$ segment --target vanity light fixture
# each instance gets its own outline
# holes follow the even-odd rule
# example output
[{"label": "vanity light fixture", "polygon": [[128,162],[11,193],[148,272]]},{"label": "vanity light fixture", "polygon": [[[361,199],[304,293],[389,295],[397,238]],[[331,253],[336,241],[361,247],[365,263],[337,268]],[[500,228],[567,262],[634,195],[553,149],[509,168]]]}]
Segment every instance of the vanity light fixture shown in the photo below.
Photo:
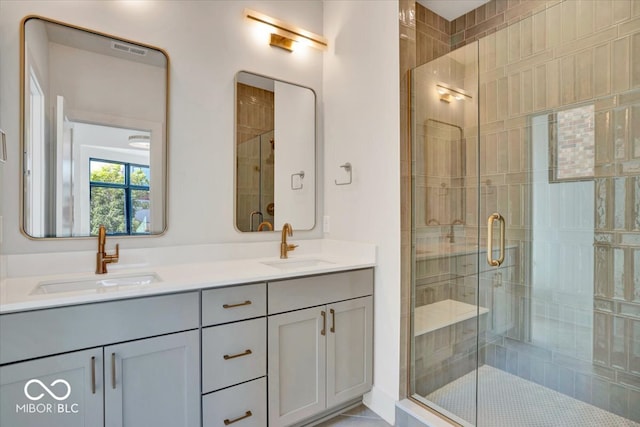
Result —
[{"label": "vanity light fixture", "polygon": [[444,102],[449,103],[453,100],[470,100],[473,98],[461,89],[448,87],[442,84],[436,84],[437,90],[440,96],[440,100]]},{"label": "vanity light fixture", "polygon": [[146,135],[130,135],[128,138],[128,142],[130,146],[136,148],[149,150],[150,148],[150,136]]},{"label": "vanity light fixture", "polygon": [[270,46],[277,47],[292,52],[295,48],[297,44],[307,45],[323,51],[327,49],[328,44],[326,39],[322,36],[285,22],[250,9],[245,9],[244,13],[246,18],[267,25],[271,33],[270,38]]}]

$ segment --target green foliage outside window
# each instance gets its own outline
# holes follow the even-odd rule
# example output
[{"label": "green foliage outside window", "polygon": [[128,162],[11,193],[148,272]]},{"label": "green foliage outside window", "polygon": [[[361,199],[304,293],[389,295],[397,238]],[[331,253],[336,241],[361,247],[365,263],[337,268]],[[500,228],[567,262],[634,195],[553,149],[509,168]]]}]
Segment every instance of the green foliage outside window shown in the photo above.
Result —
[{"label": "green foliage outside window", "polygon": [[[90,229],[92,235],[96,235],[100,225],[104,225],[110,234],[127,234],[127,228],[125,212],[126,200],[128,189],[125,183],[125,169],[130,166],[117,163],[95,162],[102,165],[100,168],[92,169],[90,175],[91,186],[90,205]],[[147,233],[146,217],[143,221],[136,219],[134,213],[140,210],[149,210],[150,206],[149,197],[149,180],[143,168],[136,166],[131,166],[129,176],[129,185],[144,187],[140,189],[131,189],[131,215],[130,234]],[[97,183],[113,184],[110,186],[102,186]]]}]

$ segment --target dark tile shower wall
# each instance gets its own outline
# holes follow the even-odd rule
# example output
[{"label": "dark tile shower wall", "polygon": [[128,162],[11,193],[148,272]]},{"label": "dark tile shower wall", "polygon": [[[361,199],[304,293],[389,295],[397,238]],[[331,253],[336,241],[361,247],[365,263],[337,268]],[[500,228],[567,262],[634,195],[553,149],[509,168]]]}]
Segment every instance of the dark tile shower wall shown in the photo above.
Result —
[{"label": "dark tile shower wall", "polygon": [[440,57],[451,51],[451,28],[453,23],[438,15],[426,8],[416,3],[416,57],[418,65],[424,64],[432,60]]},{"label": "dark tile shower wall", "polygon": [[416,65],[418,66],[444,55],[449,52],[504,28],[551,5],[559,2],[561,0],[492,0],[484,5],[452,21],[447,20],[421,5],[415,2],[416,28]]}]

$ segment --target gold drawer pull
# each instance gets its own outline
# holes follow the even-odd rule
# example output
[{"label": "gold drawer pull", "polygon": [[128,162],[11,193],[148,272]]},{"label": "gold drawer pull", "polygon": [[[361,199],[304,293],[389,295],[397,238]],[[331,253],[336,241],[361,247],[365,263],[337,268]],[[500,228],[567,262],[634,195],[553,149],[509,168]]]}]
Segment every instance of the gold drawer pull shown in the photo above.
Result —
[{"label": "gold drawer pull", "polygon": [[330,329],[330,332],[335,333],[335,311],[334,309],[330,309],[330,313],[332,316],[332,325]]},{"label": "gold drawer pull", "polygon": [[321,311],[322,320],[323,324],[321,332],[320,332],[322,336],[325,336],[326,334],[326,313],[325,311]]},{"label": "gold drawer pull", "polygon": [[222,308],[226,309],[244,306],[249,305],[253,304],[252,303],[250,300],[247,300],[242,303],[234,304],[223,304]]},{"label": "gold drawer pull", "polygon": [[252,351],[249,349],[248,348],[245,352],[233,355],[225,355],[223,356],[224,360],[228,360],[233,359],[239,357],[250,355],[252,354]]},{"label": "gold drawer pull", "polygon": [[252,416],[252,412],[250,411],[246,411],[245,415],[242,416],[232,420],[226,419],[224,420],[224,424],[227,425],[229,425],[242,420],[244,419]]}]

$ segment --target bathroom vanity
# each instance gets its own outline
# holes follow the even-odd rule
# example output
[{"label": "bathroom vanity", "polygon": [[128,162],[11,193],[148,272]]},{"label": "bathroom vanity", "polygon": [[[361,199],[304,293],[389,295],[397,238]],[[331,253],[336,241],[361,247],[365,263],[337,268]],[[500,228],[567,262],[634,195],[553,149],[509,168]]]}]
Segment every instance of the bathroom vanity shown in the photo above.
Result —
[{"label": "bathroom vanity", "polygon": [[[199,426],[199,340],[198,291],[176,294],[7,314],[0,316],[0,333],[3,343],[0,353],[0,424],[11,426],[46,425],[51,427],[149,425],[182,425],[189,427]],[[33,379],[39,382],[27,385]]]},{"label": "bathroom vanity", "polygon": [[[234,285],[225,281],[185,285],[183,291],[124,298],[114,292],[111,299],[102,295],[99,301],[49,307],[44,302],[36,309],[0,313],[0,425],[16,426],[185,426],[278,426],[301,425],[360,399],[372,386],[373,290],[373,269],[369,267],[342,267],[325,273],[314,267],[267,275],[266,280],[251,280],[247,277]],[[158,275],[167,278],[167,271]]]}]

